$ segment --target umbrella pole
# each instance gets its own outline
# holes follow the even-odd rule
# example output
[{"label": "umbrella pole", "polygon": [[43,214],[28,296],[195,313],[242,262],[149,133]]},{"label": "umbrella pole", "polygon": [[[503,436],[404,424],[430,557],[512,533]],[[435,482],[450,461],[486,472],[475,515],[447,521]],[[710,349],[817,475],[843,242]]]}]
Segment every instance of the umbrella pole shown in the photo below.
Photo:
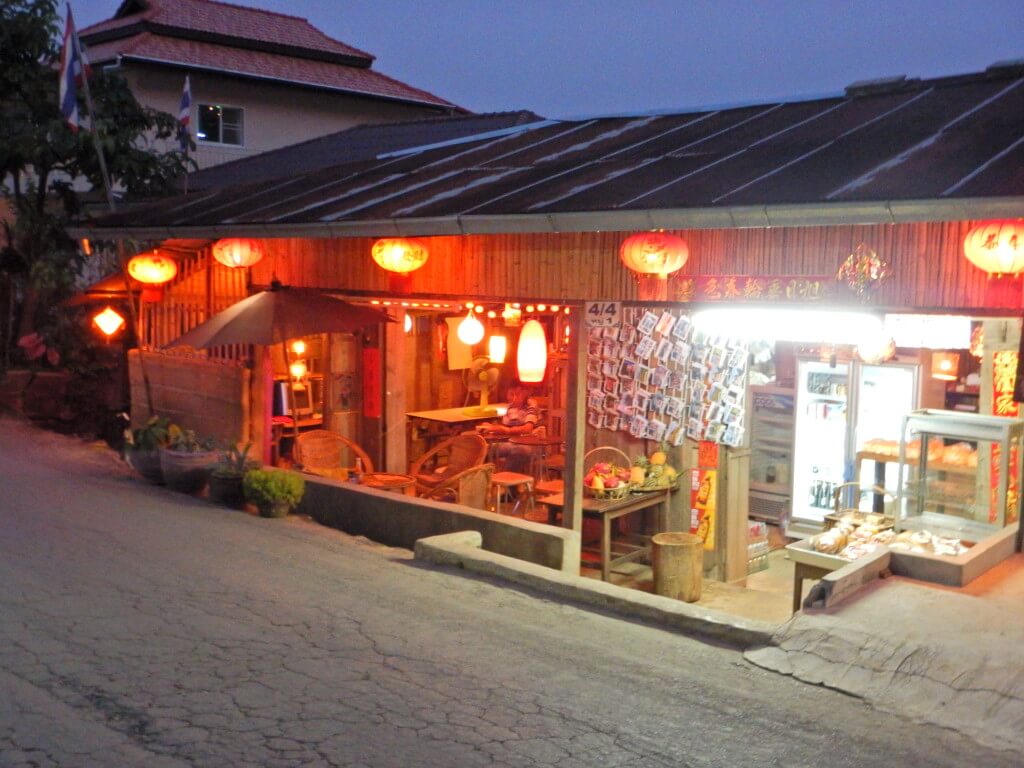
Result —
[{"label": "umbrella pole", "polygon": [[293,388],[291,380],[290,361],[286,341],[282,340],[281,344],[283,353],[287,380],[286,390],[293,421],[293,457],[295,441],[299,435],[298,418]]},{"label": "umbrella pole", "polygon": [[129,310],[129,315],[139,354],[139,364],[150,417],[156,416],[151,387],[144,359],[143,342],[140,332],[139,318],[132,294],[132,288],[127,269],[127,260],[123,240],[117,240],[117,247],[126,292],[126,298]]}]

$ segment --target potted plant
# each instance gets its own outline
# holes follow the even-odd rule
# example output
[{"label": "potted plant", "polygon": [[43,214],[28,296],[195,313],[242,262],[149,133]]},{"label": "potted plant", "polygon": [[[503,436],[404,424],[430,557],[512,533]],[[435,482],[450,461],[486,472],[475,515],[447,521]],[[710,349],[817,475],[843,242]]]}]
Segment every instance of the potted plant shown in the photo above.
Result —
[{"label": "potted plant", "polygon": [[257,507],[262,517],[284,517],[298,505],[304,495],[305,483],[302,477],[295,473],[277,469],[257,469],[248,471],[244,476],[243,485],[246,500]]},{"label": "potted plant", "polygon": [[126,436],[125,457],[134,469],[145,479],[154,484],[162,484],[164,480],[159,449],[168,442],[172,425],[168,417],[151,416],[143,426],[130,430]]},{"label": "potted plant", "polygon": [[222,454],[220,460],[212,468],[209,478],[209,497],[211,501],[236,509],[244,509],[245,499],[243,485],[243,479],[247,471],[259,468],[259,462],[248,459],[248,453],[252,446],[251,442],[240,448],[236,445],[229,446]]},{"label": "potted plant", "polygon": [[160,447],[160,460],[165,484],[171,489],[185,493],[198,494],[203,490],[207,482],[211,468],[217,462],[217,452],[212,439],[200,439],[192,429],[182,429],[175,425],[171,425],[168,430],[168,442]]}]

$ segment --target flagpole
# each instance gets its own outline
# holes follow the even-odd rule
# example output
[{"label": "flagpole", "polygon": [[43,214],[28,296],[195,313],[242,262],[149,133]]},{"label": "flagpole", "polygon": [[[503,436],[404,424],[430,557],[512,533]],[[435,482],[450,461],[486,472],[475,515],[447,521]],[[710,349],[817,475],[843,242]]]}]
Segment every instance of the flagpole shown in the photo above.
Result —
[{"label": "flagpole", "polygon": [[[67,7],[68,17],[71,29],[71,42],[79,61],[82,71],[83,88],[90,121],[89,128],[97,155],[107,202],[111,212],[116,212],[116,204],[103,150],[98,135],[96,115],[90,89],[86,65],[75,26],[69,1]],[[127,268],[127,261],[123,240],[117,239],[118,255],[126,291],[126,299],[129,309],[129,314],[139,353],[140,372],[143,382],[150,417],[155,415],[155,411],[151,386],[144,360],[138,313],[132,295],[132,290]]]}]

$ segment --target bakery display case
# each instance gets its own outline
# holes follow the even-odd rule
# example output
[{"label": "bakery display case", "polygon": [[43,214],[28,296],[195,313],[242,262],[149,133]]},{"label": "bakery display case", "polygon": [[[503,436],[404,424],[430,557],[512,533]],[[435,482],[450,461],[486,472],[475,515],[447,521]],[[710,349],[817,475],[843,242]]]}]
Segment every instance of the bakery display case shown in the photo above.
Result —
[{"label": "bakery display case", "polygon": [[898,497],[895,524],[898,540],[912,551],[941,556],[957,556],[973,545],[1017,521],[1023,465],[1019,454],[1024,428],[1024,420],[954,411],[915,410],[904,417],[899,453]]}]

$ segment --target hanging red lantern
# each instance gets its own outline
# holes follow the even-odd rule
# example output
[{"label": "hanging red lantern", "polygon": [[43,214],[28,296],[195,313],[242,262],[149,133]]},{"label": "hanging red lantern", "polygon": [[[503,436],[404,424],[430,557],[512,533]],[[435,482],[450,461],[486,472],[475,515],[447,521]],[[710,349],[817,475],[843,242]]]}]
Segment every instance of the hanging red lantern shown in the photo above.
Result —
[{"label": "hanging red lantern", "polygon": [[997,220],[981,223],[970,230],[964,240],[964,250],[966,258],[976,266],[995,277],[1019,274],[1024,268],[1024,223],[1012,220]]},{"label": "hanging red lantern", "polygon": [[544,328],[539,321],[530,319],[524,324],[519,339],[517,351],[517,372],[520,381],[524,383],[537,383],[543,381],[547,363],[547,343]]},{"label": "hanging red lantern", "polygon": [[137,281],[143,284],[142,301],[157,302],[162,298],[162,286],[174,278],[177,273],[177,264],[173,259],[161,256],[157,251],[138,255],[129,260],[127,267],[128,274]]},{"label": "hanging red lantern", "polygon": [[407,274],[420,268],[426,263],[429,257],[429,252],[426,246],[418,240],[401,238],[384,238],[376,241],[372,246],[371,255],[375,262],[383,269],[387,271],[402,274]]},{"label": "hanging red lantern", "polygon": [[213,245],[213,254],[215,259],[222,264],[231,268],[238,268],[251,267],[260,261],[264,255],[263,247],[259,241],[246,238],[228,238],[219,240]]},{"label": "hanging red lantern", "polygon": [[646,232],[632,235],[622,242],[620,249],[620,258],[627,268],[641,275],[654,275],[661,280],[665,280],[671,274],[681,269],[687,262],[689,253],[686,241],[675,235],[662,232]]}]

